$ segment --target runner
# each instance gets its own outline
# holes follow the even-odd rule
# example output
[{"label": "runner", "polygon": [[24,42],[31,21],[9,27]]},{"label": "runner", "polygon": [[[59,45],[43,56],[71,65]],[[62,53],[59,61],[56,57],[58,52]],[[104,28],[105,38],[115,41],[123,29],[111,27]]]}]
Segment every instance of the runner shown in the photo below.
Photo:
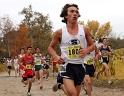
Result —
[{"label": "runner", "polygon": [[52,67],[53,77],[58,75],[54,74],[56,73],[58,74],[58,65],[57,67],[58,63],[53,57],[51,57],[51,61],[52,65],[53,69]]},{"label": "runner", "polygon": [[13,61],[14,63],[15,75],[15,77],[17,77],[17,73],[19,73],[19,66],[18,57],[16,55]]},{"label": "runner", "polygon": [[49,74],[49,70],[51,62],[50,60],[50,56],[47,52],[46,56],[44,68],[44,72],[46,75],[46,80],[48,80]]},{"label": "runner", "polygon": [[12,64],[13,62],[11,58],[12,57],[8,57],[6,63],[8,70],[8,72],[9,76],[10,76],[12,68]]},{"label": "runner", "polygon": [[[21,58],[23,58],[25,56],[24,51],[25,51],[24,48],[20,48],[20,54],[18,56],[18,62],[20,63]],[[23,76],[22,75],[24,71],[23,70],[23,65],[22,67],[19,63],[19,76]]]},{"label": "runner", "polygon": [[[62,28],[57,30],[54,34],[54,36],[48,48],[49,53],[53,56],[55,60],[57,60],[58,63],[61,64],[64,62],[65,62],[66,68],[66,72],[61,73],[61,77],[62,77],[65,88],[66,89],[69,96],[79,96],[82,82],[84,78],[85,74],[84,65],[84,59],[83,59],[86,55],[87,54],[94,50],[95,47],[91,37],[90,32],[88,28],[84,26],[82,26],[77,23],[78,17],[80,17],[78,6],[75,4],[66,4],[63,8],[61,12],[60,18],[61,17],[64,19],[62,20],[65,24],[66,22],[66,26],[62,27]],[[60,42],[61,56],[57,55],[54,49],[58,42]],[[88,43],[89,47],[87,49],[87,45]]]},{"label": "runner", "polygon": [[[94,65],[94,61],[98,59],[99,55],[99,53],[97,47],[94,48],[96,49],[86,55],[84,59],[84,64],[86,69],[84,81],[85,83],[83,86],[85,85],[86,87],[86,90],[84,86],[84,90],[86,91],[86,94],[88,94],[88,96],[92,96],[91,92],[93,80],[95,70],[95,66],[97,65]],[[94,39],[93,40],[95,43]]]},{"label": "runner", "polygon": [[32,67],[33,69],[34,58],[31,52],[32,51],[32,47],[30,46],[28,47],[27,48],[27,52],[23,58],[21,58],[21,62],[20,65],[23,66],[24,70],[24,74],[22,74],[23,80],[24,80],[24,84],[27,85],[28,83],[28,90],[27,95],[30,96],[31,96],[30,89],[31,91],[32,84],[32,80],[34,73],[33,75],[33,71]]},{"label": "runner", "polygon": [[107,79],[110,86],[112,83],[113,83],[110,78],[109,67],[108,65],[109,61],[109,55],[113,55],[114,54],[110,46],[107,45],[107,38],[103,38],[102,40],[103,46],[102,45],[100,49],[101,55],[101,59],[102,69],[99,70],[96,74],[96,78],[98,79],[99,74],[104,71],[106,72]]},{"label": "runner", "polygon": [[38,82],[40,85],[40,89],[44,88],[43,87],[42,84],[42,80],[43,72],[41,63],[42,57],[41,56],[43,55],[41,55],[39,47],[36,47],[35,50],[36,53],[33,55],[34,57],[35,71],[35,80],[36,78]]}]

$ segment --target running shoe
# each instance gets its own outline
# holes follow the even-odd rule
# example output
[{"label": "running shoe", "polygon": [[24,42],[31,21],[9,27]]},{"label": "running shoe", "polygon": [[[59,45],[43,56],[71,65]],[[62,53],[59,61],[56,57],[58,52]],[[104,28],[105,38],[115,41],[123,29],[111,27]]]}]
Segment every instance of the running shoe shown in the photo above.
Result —
[{"label": "running shoe", "polygon": [[109,85],[112,85],[113,83],[113,81],[109,82]]},{"label": "running shoe", "polygon": [[54,87],[52,89],[55,93],[58,89],[58,83],[52,86]]},{"label": "running shoe", "polygon": [[40,89],[43,89],[43,86],[40,86]]},{"label": "running shoe", "polygon": [[27,91],[27,96],[31,96],[32,95],[28,92]]}]

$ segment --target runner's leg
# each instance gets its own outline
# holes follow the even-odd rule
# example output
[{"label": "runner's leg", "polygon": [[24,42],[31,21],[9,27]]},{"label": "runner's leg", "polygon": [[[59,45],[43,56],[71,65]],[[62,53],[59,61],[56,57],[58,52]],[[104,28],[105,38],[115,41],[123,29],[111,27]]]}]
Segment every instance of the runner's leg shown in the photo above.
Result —
[{"label": "runner's leg", "polygon": [[40,89],[44,88],[43,87],[42,85],[43,77],[42,79],[43,75],[43,70],[39,70],[39,77],[40,85]]},{"label": "runner's leg", "polygon": [[[77,93],[80,92],[81,86],[81,85],[76,87],[78,88],[76,89],[74,84],[74,80],[70,79],[63,78],[64,85],[66,89],[68,94],[70,95],[68,96],[80,96],[78,94],[80,93]],[[78,90],[78,92],[76,91]]]}]

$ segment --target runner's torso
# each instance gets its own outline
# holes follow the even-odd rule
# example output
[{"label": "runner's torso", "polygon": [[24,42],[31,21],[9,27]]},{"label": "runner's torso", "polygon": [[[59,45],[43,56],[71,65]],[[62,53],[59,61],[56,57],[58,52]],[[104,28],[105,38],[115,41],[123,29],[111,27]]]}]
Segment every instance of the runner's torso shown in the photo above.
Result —
[{"label": "runner's torso", "polygon": [[45,60],[47,65],[50,65],[50,58],[46,58]]},{"label": "runner's torso", "polygon": [[18,64],[18,59],[14,59],[14,65],[17,66]]},{"label": "runner's torso", "polygon": [[34,59],[32,53],[29,57],[26,53],[24,59],[23,64],[26,68],[27,69],[31,69],[32,70],[33,63]]},{"label": "runner's torso", "polygon": [[7,66],[12,66],[12,60],[7,60]]},{"label": "runner's torso", "polygon": [[[25,56],[25,54],[19,54],[18,59],[20,62],[21,58]],[[24,67],[19,65],[19,69],[22,70],[23,68]]]},{"label": "runner's torso", "polygon": [[[108,46],[105,47],[105,49],[102,45],[100,51],[102,53],[110,52],[109,48],[108,47]],[[103,58],[109,58],[109,55],[105,54],[105,55],[101,57]]]},{"label": "runner's torso", "polygon": [[34,61],[36,64],[34,65],[41,65],[41,58],[42,58],[41,54],[37,55],[38,54],[34,54]]},{"label": "runner's torso", "polygon": [[83,58],[79,58],[78,53],[78,51],[82,45],[82,48],[86,49],[87,48],[87,44],[85,36],[85,34],[83,26],[79,25],[78,26],[78,34],[76,35],[70,35],[67,30],[66,26],[62,28],[62,37],[60,46],[61,52],[61,57],[65,59],[63,60],[68,63],[82,64],[84,61],[84,59]]}]

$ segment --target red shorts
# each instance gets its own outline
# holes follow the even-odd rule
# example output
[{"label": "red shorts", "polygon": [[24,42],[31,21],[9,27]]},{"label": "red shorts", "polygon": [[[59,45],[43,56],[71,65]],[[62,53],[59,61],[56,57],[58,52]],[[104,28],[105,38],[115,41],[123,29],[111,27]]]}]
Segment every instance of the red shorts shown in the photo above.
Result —
[{"label": "red shorts", "polygon": [[53,66],[56,66],[57,64],[57,62],[53,62]]},{"label": "red shorts", "polygon": [[23,70],[25,71],[23,75],[21,75],[25,78],[30,76],[34,76],[34,71],[31,69],[26,69],[28,70]]}]

